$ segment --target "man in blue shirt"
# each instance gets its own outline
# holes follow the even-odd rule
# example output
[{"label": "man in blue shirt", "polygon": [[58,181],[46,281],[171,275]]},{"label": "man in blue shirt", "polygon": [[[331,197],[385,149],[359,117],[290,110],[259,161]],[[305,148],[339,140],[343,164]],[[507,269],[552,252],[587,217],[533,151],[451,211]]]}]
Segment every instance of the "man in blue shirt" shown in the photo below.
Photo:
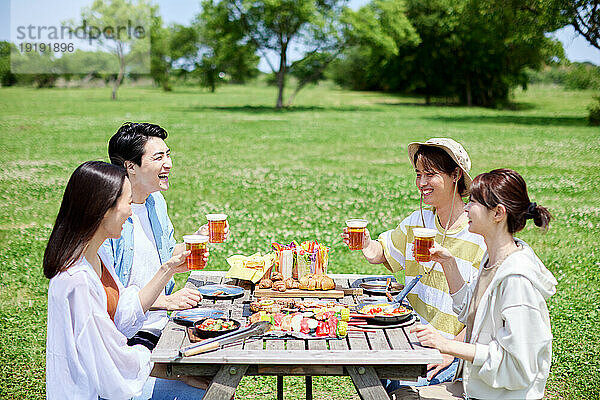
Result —
[{"label": "man in blue shirt", "polygon": [[[160,266],[174,255],[186,249],[184,243],[176,244],[173,226],[168,216],[166,202],[161,193],[169,188],[169,176],[172,166],[170,151],[165,142],[168,133],[158,125],[146,123],[125,123],[109,141],[109,156],[112,163],[124,167],[127,171],[132,187],[132,216],[125,222],[120,239],[108,239],[100,249],[111,257],[116,273],[124,286],[134,285],[143,287],[156,272]],[[129,345],[142,344],[152,349],[155,345],[168,320],[167,311],[186,309],[196,306],[201,299],[200,293],[194,289],[184,288],[173,293],[174,282],[172,278],[164,292],[155,302],[142,329],[128,340]],[[208,228],[205,224],[195,233],[208,235]]]}]

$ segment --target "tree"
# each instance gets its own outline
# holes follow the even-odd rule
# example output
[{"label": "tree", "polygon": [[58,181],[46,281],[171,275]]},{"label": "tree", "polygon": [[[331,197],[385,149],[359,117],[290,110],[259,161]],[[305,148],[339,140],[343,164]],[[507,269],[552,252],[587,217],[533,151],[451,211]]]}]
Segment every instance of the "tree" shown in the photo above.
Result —
[{"label": "tree", "polygon": [[11,47],[14,47],[14,45],[8,42],[4,41],[0,41],[0,86],[10,86],[14,85],[17,81],[16,77],[11,71],[10,59],[11,53]]},{"label": "tree", "polygon": [[350,10],[346,7],[335,6],[326,12],[321,14],[319,23],[307,25],[307,31],[303,33],[304,40],[303,45],[306,50],[302,58],[292,63],[286,72],[296,78],[296,86],[286,102],[286,106],[291,106],[296,96],[306,85],[315,83],[326,78],[325,71],[331,63],[335,61],[346,48],[353,42],[353,38],[348,34],[348,22],[344,20],[344,13]]},{"label": "tree", "polygon": [[292,63],[289,69],[289,73],[297,79],[296,87],[286,102],[286,106],[291,106],[296,96],[302,88],[311,83],[316,83],[326,78],[324,72],[328,65],[336,58],[337,54],[335,52],[334,54],[325,52],[317,52],[307,55],[303,58]]},{"label": "tree", "polygon": [[54,87],[59,74],[63,71],[60,70],[53,53],[48,51],[44,52],[19,52],[13,44],[11,46],[13,50],[10,55],[11,70],[18,72],[17,79],[20,83],[27,84],[33,84],[38,88],[49,88]]},{"label": "tree", "polygon": [[220,78],[225,74],[234,82],[243,84],[247,79],[257,75],[259,58],[256,54],[257,49],[255,43],[247,38],[243,27],[236,21],[229,18],[228,2],[216,2],[205,0],[202,3],[202,13],[196,17],[193,26],[197,31],[199,43],[199,50],[202,56],[200,65],[204,86],[210,87],[213,92],[216,84],[224,79]]},{"label": "tree", "polygon": [[[213,93],[215,92],[219,79],[218,75],[221,69],[225,68],[224,64],[218,65],[218,56],[219,52],[209,45],[206,45],[207,40],[200,37],[200,27],[196,21],[192,26],[188,27],[180,25],[173,25],[171,35],[171,52],[173,61],[178,63],[180,68],[185,71],[191,71],[193,75],[199,78],[201,86],[206,87]],[[235,47],[234,42],[231,47]]]},{"label": "tree", "polygon": [[[596,0],[557,0],[557,3],[554,3],[560,10],[567,23],[570,23],[575,29],[581,35],[593,46],[600,50],[600,1]],[[600,125],[600,96],[595,96],[593,102],[589,107],[589,114],[588,118],[591,125]]]},{"label": "tree", "polygon": [[170,50],[170,29],[163,27],[161,16],[154,16],[152,19],[151,34],[151,75],[154,81],[157,85],[161,86],[164,91],[171,91],[172,89],[170,82],[171,63]]},{"label": "tree", "polygon": [[[517,85],[526,86],[527,82],[526,68],[538,69],[551,51],[556,49],[556,43],[545,37],[545,32],[557,29],[560,25],[555,13],[547,8],[549,0],[515,0],[508,2],[504,0],[406,0],[406,15],[421,40],[416,47],[411,44],[399,44],[396,55],[375,50],[381,47],[367,41],[348,55],[352,59],[377,60],[378,64],[362,72],[357,70],[353,79],[370,88],[424,94],[426,103],[430,104],[433,97],[445,97],[469,105],[492,106],[507,101],[511,89]],[[379,58],[371,56],[379,53]]]},{"label": "tree", "polygon": [[590,44],[600,50],[600,0],[559,0],[559,6],[563,15],[566,19],[567,23],[570,23],[578,33],[582,35]]},{"label": "tree", "polygon": [[[260,1],[242,0],[205,0],[203,4],[203,12],[199,19],[207,22],[214,33],[222,32],[222,35],[227,35],[241,28],[242,38],[237,42],[246,43],[252,43],[260,54],[262,55],[277,78],[278,93],[276,103],[277,108],[283,107],[283,95],[285,87],[285,79],[289,69],[288,52],[292,45],[308,49],[307,53],[315,53],[320,50],[313,46],[329,45],[328,34],[341,10],[340,3],[344,0],[264,0]],[[268,58],[269,52],[275,53],[279,60],[277,68]],[[215,20],[228,21],[221,31]]]},{"label": "tree", "polygon": [[375,0],[357,10],[345,9],[342,16],[342,21],[344,25],[344,35],[347,45],[342,60],[334,64],[334,75],[339,83],[361,90],[376,89],[381,88],[380,83],[384,88],[391,77],[382,75],[387,62],[398,54],[400,48],[414,48],[420,41],[418,34],[406,16],[406,7],[404,1],[390,0]]},{"label": "tree", "polygon": [[55,60],[56,65],[63,75],[68,75],[70,72],[81,76],[97,76],[103,74],[108,74],[118,69],[118,61],[112,54],[100,51],[86,51],[78,49],[72,53],[65,53],[59,58]]},{"label": "tree", "polygon": [[157,14],[157,6],[150,5],[147,0],[140,0],[135,4],[129,0],[95,0],[91,6],[81,10],[81,25],[87,28],[87,36],[90,40],[96,40],[99,44],[117,57],[119,64],[119,70],[116,78],[113,83],[112,100],[116,100],[116,94],[123,80],[127,69],[127,65],[144,64],[150,53],[150,36],[151,16]]},{"label": "tree", "polygon": [[170,70],[174,68],[178,69],[181,75],[198,77],[202,86],[207,87],[214,93],[218,84],[224,81],[224,76],[229,77],[232,82],[243,83],[249,78],[255,76],[258,72],[257,66],[259,61],[255,46],[251,43],[243,41],[243,34],[241,29],[227,19],[227,13],[222,11],[221,4],[214,4],[204,1],[202,14],[197,16],[190,27],[176,24],[164,29],[161,38],[156,41],[162,45],[162,68]]},{"label": "tree", "polygon": [[162,27],[162,21],[160,17],[153,20],[152,49],[152,76],[156,83],[161,85],[167,91],[171,90],[170,81],[171,71],[175,68],[186,71],[191,71],[198,67],[199,59],[199,41],[197,32],[194,27],[188,27],[178,24],[174,24],[168,27]]}]

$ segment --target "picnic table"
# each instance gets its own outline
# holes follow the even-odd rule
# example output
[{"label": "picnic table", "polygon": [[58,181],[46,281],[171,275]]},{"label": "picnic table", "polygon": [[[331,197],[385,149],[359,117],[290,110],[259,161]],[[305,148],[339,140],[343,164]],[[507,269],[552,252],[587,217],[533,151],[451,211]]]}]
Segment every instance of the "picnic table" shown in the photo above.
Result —
[{"label": "picnic table", "polygon": [[[151,357],[155,365],[155,375],[168,377],[189,376],[203,376],[212,379],[204,400],[230,399],[244,375],[277,375],[278,400],[283,398],[283,376],[306,376],[306,399],[312,399],[312,376],[350,376],[361,398],[366,399],[389,399],[379,379],[412,380],[425,374],[427,364],[442,362],[441,354],[436,350],[422,347],[407,326],[388,329],[377,329],[372,332],[349,332],[346,339],[316,339],[310,340],[296,339],[250,338],[240,343],[228,345],[218,350],[189,357],[177,358],[180,349],[191,344],[185,327],[169,321]],[[244,307],[252,300],[254,287],[247,282],[226,278],[224,271],[192,271],[185,287],[197,287],[211,283],[227,283],[239,285],[245,288],[243,297],[232,300],[215,300],[203,299],[199,306],[224,310],[229,316],[245,324]],[[350,288],[353,282],[366,275],[328,274],[341,288]],[[366,297],[348,294],[337,301],[347,304],[354,304]]]}]

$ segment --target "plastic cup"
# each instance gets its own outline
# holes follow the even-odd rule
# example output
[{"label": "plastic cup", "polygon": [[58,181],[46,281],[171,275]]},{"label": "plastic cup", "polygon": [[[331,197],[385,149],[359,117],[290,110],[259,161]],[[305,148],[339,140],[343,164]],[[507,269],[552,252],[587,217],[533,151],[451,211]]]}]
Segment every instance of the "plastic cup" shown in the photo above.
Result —
[{"label": "plastic cup", "polygon": [[349,235],[349,242],[348,246],[350,250],[362,250],[364,246],[364,237],[365,229],[368,223],[368,221],[364,219],[346,219],[347,230]]},{"label": "plastic cup", "polygon": [[227,216],[226,214],[207,214],[206,217],[209,223],[209,243],[220,243],[224,242],[225,238],[225,231]]},{"label": "plastic cup", "polygon": [[416,262],[427,262],[431,261],[431,255],[429,249],[433,247],[435,237],[439,231],[433,229],[425,228],[414,228],[413,231],[414,236],[415,258]]},{"label": "plastic cup", "polygon": [[303,250],[299,248],[296,249],[297,269],[297,278],[298,280],[311,272],[311,265],[310,254]]},{"label": "plastic cup", "polygon": [[291,278],[293,274],[293,250],[282,250],[279,254],[279,259],[280,271],[282,274],[284,279]]},{"label": "plastic cup", "polygon": [[206,268],[206,263],[204,260],[204,256],[207,250],[207,244],[210,237],[203,235],[186,235],[182,237],[186,246],[186,250],[191,250],[191,254],[187,258],[187,265],[189,270],[200,270]]}]

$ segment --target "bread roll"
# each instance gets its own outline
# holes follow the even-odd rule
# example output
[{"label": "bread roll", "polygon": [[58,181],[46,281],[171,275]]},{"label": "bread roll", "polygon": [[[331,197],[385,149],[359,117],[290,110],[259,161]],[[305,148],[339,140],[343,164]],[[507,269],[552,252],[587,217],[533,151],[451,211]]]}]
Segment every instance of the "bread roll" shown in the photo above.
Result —
[{"label": "bread roll", "polygon": [[286,286],[284,281],[282,280],[277,281],[273,282],[273,290],[276,290],[281,292],[285,292],[286,290]]},{"label": "bread roll", "polygon": [[335,289],[336,286],[334,280],[331,278],[325,275],[321,281],[321,286],[322,290],[331,290]]},{"label": "bread roll", "polygon": [[271,280],[274,282],[278,281],[282,281],[283,280],[283,276],[280,272],[274,271],[271,275]]},{"label": "bread roll", "polygon": [[299,286],[299,282],[296,280],[292,278],[288,278],[284,280],[287,289],[291,289],[298,288]]},{"label": "bread roll", "polygon": [[302,277],[299,282],[299,288],[303,290],[307,290],[309,285],[310,277],[309,275],[305,275],[307,276]]},{"label": "bread roll", "polygon": [[322,276],[318,276],[318,275],[313,278],[315,281],[315,290],[321,290],[322,288],[321,284],[322,278]]},{"label": "bread roll", "polygon": [[269,278],[263,278],[259,283],[259,288],[263,289],[272,287],[273,283]]}]

